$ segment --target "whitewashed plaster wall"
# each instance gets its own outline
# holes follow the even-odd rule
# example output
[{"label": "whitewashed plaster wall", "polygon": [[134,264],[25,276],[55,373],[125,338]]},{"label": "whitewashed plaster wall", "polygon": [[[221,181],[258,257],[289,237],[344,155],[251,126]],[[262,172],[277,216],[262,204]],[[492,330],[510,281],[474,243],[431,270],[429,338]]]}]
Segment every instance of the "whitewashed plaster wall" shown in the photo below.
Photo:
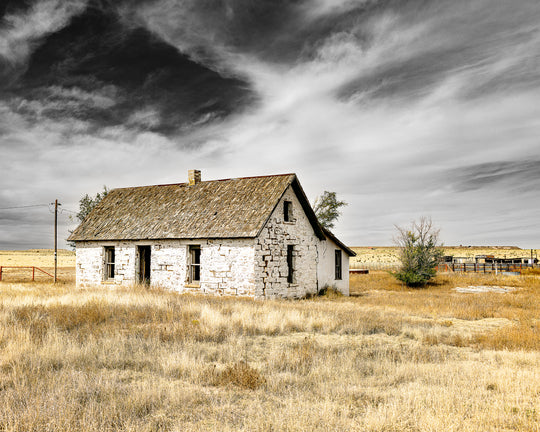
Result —
[{"label": "whitewashed plaster wall", "polygon": [[[338,290],[343,294],[347,296],[349,295],[349,257],[346,252],[341,249],[336,243],[329,238],[328,238],[319,242],[318,265],[317,264],[318,272],[319,286],[321,289],[328,286]],[[335,249],[341,250],[342,262],[342,280],[335,280]]]},{"label": "whitewashed plaster wall", "polygon": [[[137,246],[151,246],[151,267],[150,282],[152,286],[159,286],[181,292],[196,291],[219,294],[246,295],[254,295],[254,239],[204,240],[164,240],[153,242],[78,242],[76,250],[76,274],[78,287],[103,284],[120,284],[127,285],[136,283],[139,279],[139,261]],[[190,245],[199,245],[201,249],[201,279],[199,285],[187,284],[188,269],[188,249]],[[105,257],[104,250],[106,246],[115,246],[115,274],[114,279],[105,280]]]},{"label": "whitewashed plaster wall", "polygon": [[[205,240],[164,240],[152,246],[151,259],[151,273],[150,277],[151,285],[159,286],[181,292],[200,292],[224,295],[253,295],[254,277],[254,239],[229,239]],[[200,283],[188,284],[188,254],[189,246],[199,245],[201,249],[200,266]]]},{"label": "whitewashed plaster wall", "polygon": [[203,245],[201,245],[201,278],[200,287],[201,291],[210,293],[231,295],[254,296],[255,272],[254,258],[255,260],[254,239],[227,239],[225,240],[209,240]]},{"label": "whitewashed plaster wall", "polygon": [[169,240],[165,241],[154,242],[151,246],[150,273],[150,284],[153,286],[158,286],[173,290],[180,292],[184,292],[187,279],[188,257],[188,242],[176,240]]},{"label": "whitewashed plaster wall", "polygon": [[97,247],[97,245],[91,243],[79,242],[76,248],[76,283],[78,288],[93,285],[101,284],[104,278],[104,251],[103,247]]},{"label": "whitewashed plaster wall", "polygon": [[[289,186],[256,240],[255,253],[255,296],[259,298],[298,298],[310,293],[316,293],[318,289],[317,282],[317,248],[319,240],[315,235],[313,228],[291,186]],[[287,245],[293,245],[293,260],[294,276],[293,283],[288,283]],[[292,201],[293,215],[291,222],[284,222],[284,201]]]},{"label": "whitewashed plaster wall", "polygon": [[[136,254],[136,249],[133,242],[77,242],[76,253],[76,273],[77,287],[82,287],[100,284],[133,284],[136,280],[136,269],[138,265]],[[105,280],[105,254],[104,247],[115,246],[115,274],[114,279]]]}]

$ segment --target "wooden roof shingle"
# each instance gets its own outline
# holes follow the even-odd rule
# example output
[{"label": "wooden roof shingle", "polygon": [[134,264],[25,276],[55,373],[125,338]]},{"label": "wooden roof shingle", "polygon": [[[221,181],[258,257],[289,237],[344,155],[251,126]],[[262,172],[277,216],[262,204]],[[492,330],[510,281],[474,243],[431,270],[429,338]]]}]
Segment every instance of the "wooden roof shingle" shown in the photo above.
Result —
[{"label": "wooden roof shingle", "polygon": [[318,237],[322,239],[324,235],[295,174],[240,178],[200,182],[191,186],[186,183],[114,189],[103,199],[69,237],[70,241],[172,239],[225,238],[252,238],[257,236],[287,188],[292,185]]}]

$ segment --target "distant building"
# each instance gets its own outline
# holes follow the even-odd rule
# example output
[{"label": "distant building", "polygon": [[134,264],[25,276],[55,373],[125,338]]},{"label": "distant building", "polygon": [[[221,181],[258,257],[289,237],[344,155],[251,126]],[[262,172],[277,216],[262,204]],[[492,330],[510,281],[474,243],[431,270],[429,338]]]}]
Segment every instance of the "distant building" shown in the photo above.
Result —
[{"label": "distant building", "polygon": [[296,298],[315,293],[327,286],[334,287],[345,295],[349,295],[349,257],[356,254],[320,225],[295,174],[278,175],[209,181],[201,181],[200,171],[189,170],[189,183],[114,189],[106,196],[72,234],[69,239],[76,244],[76,268],[77,286],[145,283],[178,291],[250,296],[261,298]]}]

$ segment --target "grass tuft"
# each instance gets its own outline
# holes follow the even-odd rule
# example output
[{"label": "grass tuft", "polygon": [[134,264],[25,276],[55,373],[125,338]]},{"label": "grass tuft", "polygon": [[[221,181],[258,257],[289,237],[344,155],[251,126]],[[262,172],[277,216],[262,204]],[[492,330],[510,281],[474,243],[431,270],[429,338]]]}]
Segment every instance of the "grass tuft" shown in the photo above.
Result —
[{"label": "grass tuft", "polygon": [[204,375],[210,385],[226,387],[232,385],[244,389],[251,390],[255,390],[266,384],[266,380],[262,374],[257,370],[244,361],[240,361],[231,365],[227,365],[223,370],[218,370],[214,364],[205,371]]}]

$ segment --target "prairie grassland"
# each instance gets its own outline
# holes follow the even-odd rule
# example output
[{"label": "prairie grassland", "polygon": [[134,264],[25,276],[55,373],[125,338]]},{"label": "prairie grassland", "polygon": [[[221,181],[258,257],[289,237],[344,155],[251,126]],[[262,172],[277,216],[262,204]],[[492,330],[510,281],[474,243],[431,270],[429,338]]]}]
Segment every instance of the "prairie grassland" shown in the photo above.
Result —
[{"label": "prairie grassland", "polygon": [[[14,251],[0,250],[0,266],[31,266],[38,267],[51,274],[54,272],[54,250],[48,249],[32,249],[30,250],[20,250]],[[75,252],[59,248],[57,257],[58,277],[65,282],[70,282],[74,280]],[[18,282],[30,281],[32,277],[32,269],[4,268],[2,274],[3,281]],[[36,270],[35,275],[35,280],[46,282],[50,280],[50,277]]]},{"label": "prairie grassland", "polygon": [[[381,273],[354,280],[353,297],[326,297],[297,301],[258,301],[239,298],[191,296],[140,287],[76,290],[72,284],[1,283],[0,291],[0,431],[418,431],[540,431],[539,281],[533,276],[524,278],[482,279],[441,277],[429,289],[409,291],[393,281],[388,274]],[[512,285],[520,288],[508,294],[458,294],[451,287],[474,284]],[[530,325],[530,333],[520,333]]]},{"label": "prairie grassland", "polygon": [[[477,255],[492,255],[503,258],[525,258],[530,257],[531,249],[522,249],[515,247],[465,247],[443,247],[445,255],[452,255],[458,257],[466,257],[473,258]],[[394,265],[399,263],[398,252],[398,247],[351,247],[358,254],[350,259],[351,266],[363,264],[374,265]],[[537,253],[537,250],[533,250],[534,257]]]}]

